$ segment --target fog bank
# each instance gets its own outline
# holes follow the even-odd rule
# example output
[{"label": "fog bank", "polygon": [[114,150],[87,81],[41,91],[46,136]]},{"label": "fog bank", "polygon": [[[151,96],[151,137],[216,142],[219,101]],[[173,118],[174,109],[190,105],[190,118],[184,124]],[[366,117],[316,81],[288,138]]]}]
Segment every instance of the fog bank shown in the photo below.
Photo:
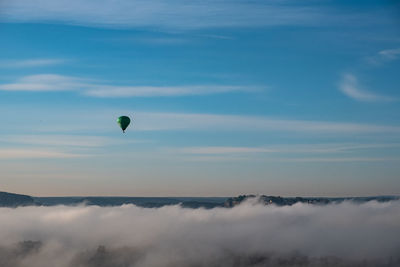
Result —
[{"label": "fog bank", "polygon": [[323,206],[300,204],[282,207],[272,206],[265,206],[252,199],[230,209],[225,208],[203,209],[186,209],[179,206],[167,206],[160,208],[140,208],[133,205],[126,205],[117,207],[75,206],[0,208],[0,266],[31,266],[35,267],[72,266],[138,266],[142,267],[175,266],[356,266],[400,266],[400,201],[378,203],[373,201],[362,204],[348,202]]}]

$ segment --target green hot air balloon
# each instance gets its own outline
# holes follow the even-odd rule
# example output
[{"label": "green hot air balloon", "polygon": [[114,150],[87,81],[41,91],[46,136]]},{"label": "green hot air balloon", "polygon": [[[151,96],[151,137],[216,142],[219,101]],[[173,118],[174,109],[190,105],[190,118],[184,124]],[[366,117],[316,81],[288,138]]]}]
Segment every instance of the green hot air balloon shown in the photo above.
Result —
[{"label": "green hot air balloon", "polygon": [[127,116],[120,116],[117,120],[117,121],[124,133],[125,133],[126,128],[127,128],[130,123],[130,118]]}]

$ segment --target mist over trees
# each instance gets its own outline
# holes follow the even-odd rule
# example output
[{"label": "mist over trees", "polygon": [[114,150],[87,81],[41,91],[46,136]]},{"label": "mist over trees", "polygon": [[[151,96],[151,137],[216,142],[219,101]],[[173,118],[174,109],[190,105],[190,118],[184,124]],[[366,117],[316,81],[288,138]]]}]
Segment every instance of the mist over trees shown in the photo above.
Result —
[{"label": "mist over trees", "polygon": [[177,266],[348,266],[399,266],[400,244],[400,201],[393,201],[380,203],[375,201],[358,204],[354,202],[346,202],[324,205],[314,205],[299,203],[289,206],[263,205],[258,198],[250,198],[231,208],[190,209],[175,205],[156,208],[142,208],[131,204],[112,207],[86,206],[36,206],[12,208],[0,208],[0,265],[7,267],[30,267],[111,266],[115,267],[136,266],[140,267]]},{"label": "mist over trees", "polygon": [[[226,250],[210,258],[206,258],[201,260],[193,258],[185,258],[175,259],[173,263],[167,260],[164,266],[181,266],[196,267],[200,266],[223,267],[262,267],[285,266],[306,266],[317,267],[321,266],[332,267],[348,267],[399,266],[400,262],[400,258],[377,259],[373,260],[369,259],[361,259],[355,260],[345,259],[333,256],[315,257],[311,257],[294,252],[290,253],[259,253],[249,254]],[[95,249],[89,249],[78,252],[67,262],[58,262],[56,266],[81,267],[117,267],[140,266],[153,266],[146,263],[146,257],[151,257],[146,250],[130,247],[108,248],[104,246],[99,246]],[[42,242],[25,241],[8,248],[0,247],[0,265],[3,267],[28,266],[34,266],[31,261],[40,255],[42,247]],[[42,261],[43,266],[51,266]],[[155,266],[162,266],[159,263]]]}]

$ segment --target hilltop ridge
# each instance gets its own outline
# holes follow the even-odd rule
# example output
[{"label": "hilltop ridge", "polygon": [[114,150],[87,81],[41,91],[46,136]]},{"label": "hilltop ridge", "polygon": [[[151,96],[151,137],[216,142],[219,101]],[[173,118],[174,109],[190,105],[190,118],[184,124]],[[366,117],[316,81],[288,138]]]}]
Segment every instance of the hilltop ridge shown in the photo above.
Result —
[{"label": "hilltop ridge", "polygon": [[81,205],[91,205],[104,207],[107,206],[119,206],[128,204],[132,204],[140,207],[153,208],[162,207],[168,205],[180,205],[184,208],[205,208],[207,209],[219,207],[230,208],[240,204],[244,201],[254,198],[258,202],[266,205],[289,206],[298,203],[302,203],[316,205],[323,205],[335,203],[339,203],[345,201],[350,201],[358,203],[362,203],[370,201],[387,202],[387,201],[400,200],[400,196],[382,196],[360,197],[338,197],[334,198],[328,197],[288,197],[261,195],[240,195],[236,197],[146,197],[93,197],[88,196],[78,197],[34,197],[30,196],[4,192],[0,192],[0,207],[37,206],[49,206],[64,205],[68,206]]},{"label": "hilltop ridge", "polygon": [[35,202],[32,196],[18,194],[5,192],[0,191],[0,207],[9,207],[26,206],[33,205],[36,203]]}]

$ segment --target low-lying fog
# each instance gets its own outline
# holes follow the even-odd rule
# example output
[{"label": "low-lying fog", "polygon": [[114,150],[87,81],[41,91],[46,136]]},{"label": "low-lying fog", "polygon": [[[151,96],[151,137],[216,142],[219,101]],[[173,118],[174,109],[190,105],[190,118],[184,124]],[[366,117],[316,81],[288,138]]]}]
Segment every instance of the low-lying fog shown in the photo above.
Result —
[{"label": "low-lying fog", "polygon": [[8,267],[23,266],[35,267],[94,266],[98,267],[105,266],[115,267],[126,266],[172,267],[183,266],[379,266],[400,266],[400,201],[396,201],[384,203],[370,202],[362,204],[347,202],[322,206],[303,204],[281,207],[260,205],[255,198],[232,208],[196,209],[186,209],[179,206],[167,206],[160,208],[140,208],[133,205],[126,205],[117,207],[69,206],[0,208],[0,266]]}]

